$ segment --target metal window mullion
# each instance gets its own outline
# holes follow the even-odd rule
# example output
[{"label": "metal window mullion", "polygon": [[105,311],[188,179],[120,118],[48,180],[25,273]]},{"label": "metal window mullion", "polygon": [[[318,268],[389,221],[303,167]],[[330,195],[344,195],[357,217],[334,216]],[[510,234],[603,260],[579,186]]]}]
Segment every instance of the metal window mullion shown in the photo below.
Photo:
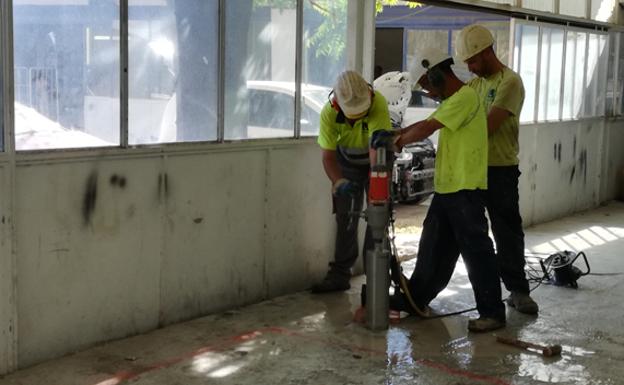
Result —
[{"label": "metal window mullion", "polygon": [[562,66],[560,88],[560,93],[559,108],[558,119],[559,121],[563,120],[564,93],[565,91],[565,78],[567,65],[566,60],[567,62],[567,40],[568,32],[567,28],[564,28],[563,45],[563,51],[562,55],[563,61]]},{"label": "metal window mullion", "polygon": [[225,0],[219,0],[218,23],[218,65],[217,108],[217,136],[216,141],[220,143],[224,142],[225,134],[225,68],[226,24],[226,9]]},{"label": "metal window mullion", "polygon": [[303,0],[297,0],[296,5],[296,32],[295,67],[295,91],[294,122],[294,138],[301,138],[301,121],[302,99],[302,91],[301,93],[302,85],[303,63],[303,27],[304,7]]},{"label": "metal window mullion", "polygon": [[613,86],[613,90],[612,105],[613,103],[612,115],[615,116],[619,115],[618,106],[620,98],[618,88],[619,83],[618,79],[619,63],[620,36],[621,34],[617,31],[615,34],[614,44],[615,44],[613,76],[614,81]]},{"label": "metal window mullion", "polygon": [[[8,153],[15,154],[15,143],[14,126],[15,122],[14,115],[14,84],[13,35],[13,14],[12,1],[4,1],[0,6],[0,29],[2,33],[1,40],[2,74],[2,88],[3,136],[3,151]],[[14,161],[14,154],[10,158]]]},{"label": "metal window mullion", "polygon": [[538,114],[539,114],[540,91],[541,75],[541,58],[542,50],[543,28],[540,26],[538,26],[537,56],[536,64],[535,68],[536,74],[534,89],[535,100],[534,101],[533,122],[537,122],[539,118]]},{"label": "metal window mullion", "polygon": [[553,9],[555,14],[560,14],[560,0],[554,0],[554,2]]},{"label": "metal window mullion", "polygon": [[129,36],[128,31],[128,0],[120,0],[119,4],[120,26],[120,34],[119,38],[120,46],[120,128],[120,145],[123,149],[128,146],[129,98],[129,87],[128,70],[129,62],[128,57],[129,53],[128,46],[128,40]]},{"label": "metal window mullion", "polygon": [[585,117],[585,110],[587,87],[587,83],[588,57],[589,48],[590,34],[586,32],[585,33],[584,61],[583,70],[583,82],[581,92],[582,92],[581,99],[581,105],[580,110],[582,113],[582,117]]}]

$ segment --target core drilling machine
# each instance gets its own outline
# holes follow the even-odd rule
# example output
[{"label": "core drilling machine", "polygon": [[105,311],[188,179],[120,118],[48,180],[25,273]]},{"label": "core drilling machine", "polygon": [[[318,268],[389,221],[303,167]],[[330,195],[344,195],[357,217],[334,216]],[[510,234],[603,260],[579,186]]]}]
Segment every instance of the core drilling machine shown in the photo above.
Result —
[{"label": "core drilling machine", "polygon": [[366,274],[365,296],[366,320],[367,327],[372,330],[384,330],[388,328],[389,320],[389,288],[390,284],[389,269],[391,254],[391,247],[387,232],[391,210],[390,187],[389,177],[391,168],[388,164],[386,148],[381,147],[376,150],[376,156],[371,167],[369,191],[369,200],[365,215],[366,220],[372,232],[374,248],[367,251],[365,260]]}]

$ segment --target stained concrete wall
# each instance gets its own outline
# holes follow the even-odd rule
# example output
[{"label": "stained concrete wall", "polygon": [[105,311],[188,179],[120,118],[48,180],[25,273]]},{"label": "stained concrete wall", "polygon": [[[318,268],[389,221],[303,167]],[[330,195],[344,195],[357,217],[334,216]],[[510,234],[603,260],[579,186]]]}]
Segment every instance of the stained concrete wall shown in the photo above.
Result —
[{"label": "stained concrete wall", "polygon": [[624,192],[624,172],[624,155],[620,149],[624,139],[624,121],[620,119],[605,120],[598,118],[578,121],[547,123],[522,126],[520,130],[520,166],[522,174],[520,181],[520,206],[525,226],[551,220],[594,207],[603,202],[616,198]]},{"label": "stained concrete wall", "polygon": [[617,122],[606,124],[603,119],[588,119],[588,120],[526,125],[521,127],[520,132],[521,163],[520,198],[521,211],[525,226],[550,220],[593,207],[597,206],[600,202],[615,197],[612,193],[601,193],[602,179],[609,176],[602,168],[605,147],[618,137],[612,138],[612,130],[604,127],[617,126]]},{"label": "stained concrete wall", "polygon": [[89,346],[98,341],[109,340],[147,331],[164,325],[304,289],[324,274],[333,244],[333,226],[328,182],[320,166],[320,151],[314,142],[248,148],[241,146],[224,151],[201,151],[188,153],[152,154],[119,158],[52,160],[19,164],[16,170],[15,229],[17,261],[18,362],[22,367]]}]

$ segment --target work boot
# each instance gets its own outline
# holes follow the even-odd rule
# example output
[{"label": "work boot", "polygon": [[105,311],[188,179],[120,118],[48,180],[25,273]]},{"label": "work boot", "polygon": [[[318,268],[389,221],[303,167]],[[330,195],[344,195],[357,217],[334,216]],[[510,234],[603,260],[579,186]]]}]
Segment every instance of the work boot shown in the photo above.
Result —
[{"label": "work boot", "polygon": [[539,309],[537,303],[531,298],[529,294],[518,292],[511,292],[511,294],[506,301],[508,305],[514,308],[521,313],[533,315],[537,314]]},{"label": "work boot", "polygon": [[331,275],[327,275],[321,282],[316,284],[311,287],[311,292],[315,294],[345,291],[351,287],[348,279],[342,279]]},{"label": "work boot", "polygon": [[496,330],[502,328],[506,326],[506,322],[504,319],[500,319],[487,317],[480,317],[477,319],[470,319],[468,323],[468,330],[472,332],[486,332]]},{"label": "work boot", "polygon": [[416,315],[425,318],[431,317],[431,310],[428,306],[416,307],[412,306],[406,296],[403,292],[399,292],[389,297],[389,306],[390,310],[403,311],[408,313],[411,315]]}]

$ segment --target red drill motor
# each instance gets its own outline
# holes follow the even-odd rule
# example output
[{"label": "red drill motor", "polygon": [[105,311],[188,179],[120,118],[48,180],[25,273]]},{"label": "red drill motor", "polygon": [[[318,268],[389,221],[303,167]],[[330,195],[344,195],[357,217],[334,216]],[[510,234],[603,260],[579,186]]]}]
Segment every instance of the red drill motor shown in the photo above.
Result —
[{"label": "red drill motor", "polygon": [[369,197],[369,204],[378,205],[383,205],[388,203],[390,194],[389,187],[389,175],[388,168],[386,164],[386,148],[379,148],[376,152],[376,161],[374,165],[372,165],[370,174]]}]

